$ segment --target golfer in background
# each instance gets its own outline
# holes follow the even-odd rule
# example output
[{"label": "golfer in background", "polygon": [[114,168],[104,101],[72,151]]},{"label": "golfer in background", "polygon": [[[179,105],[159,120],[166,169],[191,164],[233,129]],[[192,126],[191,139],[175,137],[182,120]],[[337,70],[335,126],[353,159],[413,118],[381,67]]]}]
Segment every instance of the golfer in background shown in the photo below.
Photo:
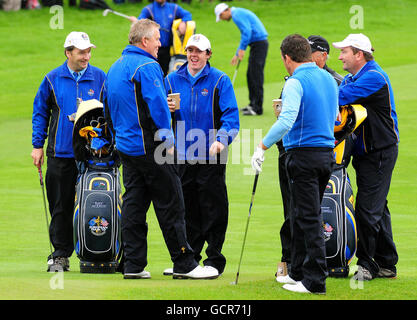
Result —
[{"label": "golfer in background", "polygon": [[170,52],[170,48],[173,42],[172,27],[174,20],[178,19],[182,20],[178,27],[178,31],[180,35],[185,35],[187,24],[186,26],[187,21],[192,21],[192,14],[175,3],[170,3],[165,0],[154,0],[153,2],[143,8],[137,19],[135,16],[130,17],[130,21],[134,22],[140,19],[149,19],[157,22],[160,26],[161,42],[161,46],[158,51],[158,57],[157,59],[165,75],[167,75],[169,70],[169,65],[171,57]]},{"label": "golfer in background", "polygon": [[286,81],[282,94],[283,105],[281,114],[257,148],[252,158],[252,166],[256,171],[261,171],[261,165],[264,160],[264,152],[279,140],[283,139],[283,145],[287,153],[287,170],[290,183],[291,203],[290,220],[292,233],[291,238],[291,270],[288,276],[277,277],[277,281],[285,284],[283,288],[295,292],[324,294],[326,290],[327,267],[326,262],[326,253],[322,227],[321,201],[324,191],[333,169],[334,126],[338,110],[336,82],[329,73],[319,68],[311,59],[311,50],[308,41],[300,35],[294,34],[286,37],[281,44],[281,54],[285,66],[291,77]]},{"label": "golfer in background", "polygon": [[94,47],[86,33],[73,31],[67,37],[64,44],[64,52],[67,59],[62,65],[48,73],[43,80],[34,99],[32,121],[32,141],[33,149],[31,154],[34,165],[40,169],[44,161],[44,143],[48,136],[48,142],[46,153],[48,158],[45,182],[51,218],[49,233],[50,239],[54,249],[53,255],[48,257],[48,272],[52,265],[60,265],[65,272],[69,270],[69,258],[74,250],[73,243],[73,216],[76,178],[78,173],[74,156],[72,143],[73,123],[77,109],[77,100],[100,99],[105,73],[101,70],[89,64],[91,56],[91,48]]},{"label": "golfer in background", "polygon": [[235,94],[229,77],[223,72],[211,66],[208,60],[212,57],[211,43],[203,34],[195,34],[188,41],[185,49],[187,54],[187,62],[175,72],[168,75],[165,81],[166,93],[180,93],[181,102],[179,110],[175,110],[174,102],[169,102],[170,110],[174,113],[179,169],[185,201],[187,238],[193,250],[196,261],[202,260],[201,252],[205,243],[207,243],[206,258],[203,263],[206,269],[213,271],[217,276],[223,273],[227,260],[221,252],[225,237],[228,221],[228,200],[226,184],[226,164],[228,147],[239,132],[239,114]]},{"label": "golfer in background", "polygon": [[355,142],[352,164],[356,172],[357,193],[355,206],[358,231],[358,248],[356,253],[358,270],[354,277],[357,280],[371,280],[377,277],[390,278],[395,278],[397,274],[396,265],[398,261],[398,255],[392,234],[391,217],[387,204],[387,199],[393,171],[398,155],[399,131],[393,92],[388,75],[374,60],[372,46],[368,37],[362,34],[351,34],[342,41],[333,43],[334,47],[341,50],[339,58],[343,63],[343,69],[350,73],[343,80],[339,88],[339,105],[354,104],[361,104],[367,111],[367,117],[363,124],[354,132],[357,138]]},{"label": "golfer in background", "polygon": [[146,215],[152,201],[162,233],[173,263],[173,278],[184,278],[203,279],[213,277],[214,274],[198,265],[194,258],[193,252],[186,239],[184,203],[180,180],[174,164],[164,163],[158,164],[155,158],[155,151],[162,143],[169,154],[173,154],[174,138],[171,128],[171,119],[164,87],[162,70],[156,59],[160,43],[159,24],[148,19],[142,19],[132,24],[129,35],[129,43],[124,50],[121,57],[111,66],[105,82],[104,103],[106,118],[110,118],[115,135],[116,146],[123,166],[123,180],[125,191],[123,196],[122,219],[121,223],[124,255],[124,279],[144,279],[152,277],[145,269],[147,262],[147,228]]},{"label": "golfer in background", "polygon": [[241,32],[241,38],[239,46],[231,61],[231,65],[235,65],[243,59],[248,45],[251,47],[249,57],[247,73],[247,81],[249,93],[249,105],[241,109],[244,115],[261,115],[263,112],[263,102],[264,92],[263,88],[264,80],[264,70],[268,49],[268,34],[264,26],[258,17],[252,11],[242,8],[230,7],[224,3],[220,3],[215,8],[216,21],[225,20],[229,21],[232,19]]}]

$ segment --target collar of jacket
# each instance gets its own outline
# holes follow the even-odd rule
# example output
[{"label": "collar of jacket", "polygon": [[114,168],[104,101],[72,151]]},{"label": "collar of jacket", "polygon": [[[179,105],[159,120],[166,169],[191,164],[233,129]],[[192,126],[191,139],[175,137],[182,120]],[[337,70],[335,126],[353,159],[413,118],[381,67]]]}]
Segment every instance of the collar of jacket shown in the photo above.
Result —
[{"label": "collar of jacket", "polygon": [[153,60],[157,61],[157,59],[153,56],[144,50],[136,46],[132,45],[127,45],[124,50],[123,49],[122,55],[127,54],[139,54],[144,55],[148,57],[153,59]]},{"label": "collar of jacket", "polygon": [[364,73],[373,68],[376,66],[376,62],[374,60],[370,60],[372,61],[369,61],[364,65],[363,66],[359,71],[359,72],[354,75],[351,76],[352,80],[354,81],[363,75]]},{"label": "collar of jacket", "polygon": [[[188,81],[188,69],[187,71],[188,62],[186,62],[176,71],[178,75],[179,75],[186,78]],[[206,65],[200,74],[197,79],[197,80],[203,77],[208,75],[210,70],[210,64],[208,61]]]},{"label": "collar of jacket", "polygon": [[[61,66],[59,74],[60,77],[70,78],[75,80],[73,76],[69,71],[67,65],[68,60],[66,60]],[[88,63],[87,69],[79,80],[79,81],[90,80],[94,80],[94,76],[89,64]]]}]

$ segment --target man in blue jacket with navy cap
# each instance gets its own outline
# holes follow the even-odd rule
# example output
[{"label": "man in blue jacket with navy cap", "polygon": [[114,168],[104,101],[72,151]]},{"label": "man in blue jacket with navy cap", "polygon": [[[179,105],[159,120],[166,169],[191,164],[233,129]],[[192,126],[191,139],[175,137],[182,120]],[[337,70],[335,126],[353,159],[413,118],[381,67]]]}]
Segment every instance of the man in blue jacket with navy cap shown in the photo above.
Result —
[{"label": "man in blue jacket with navy cap", "polygon": [[95,48],[86,33],[73,31],[67,37],[64,44],[66,60],[62,65],[48,73],[44,78],[35,97],[33,106],[32,125],[33,129],[32,140],[33,149],[31,154],[34,165],[40,169],[44,161],[44,143],[48,136],[48,142],[46,153],[48,158],[45,182],[51,216],[50,231],[50,239],[55,250],[48,258],[48,272],[55,265],[60,265],[64,271],[69,271],[69,258],[74,250],[73,243],[73,225],[72,221],[74,205],[76,177],[78,173],[74,157],[72,142],[73,123],[79,100],[99,99],[106,74],[101,70],[89,64],[91,56],[91,48]]}]

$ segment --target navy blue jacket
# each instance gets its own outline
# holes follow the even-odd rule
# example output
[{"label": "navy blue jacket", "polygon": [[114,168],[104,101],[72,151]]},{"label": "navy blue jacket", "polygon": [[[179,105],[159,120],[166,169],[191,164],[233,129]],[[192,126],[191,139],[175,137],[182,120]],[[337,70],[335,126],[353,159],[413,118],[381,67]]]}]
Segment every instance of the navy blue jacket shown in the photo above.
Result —
[{"label": "navy blue jacket", "polygon": [[161,36],[160,41],[162,47],[170,47],[172,44],[172,30],[171,30],[174,19],[182,19],[184,22],[192,20],[192,16],[191,13],[185,10],[176,4],[166,2],[162,5],[156,2],[151,3],[143,8],[138,18],[139,19],[147,18],[156,21],[160,26],[160,34]]},{"label": "navy blue jacket", "polygon": [[153,56],[136,46],[128,45],[124,50],[121,57],[112,65],[108,72],[104,87],[103,100],[106,115],[110,116],[115,133],[116,148],[127,155],[134,156],[139,156],[154,152],[157,146],[164,140],[167,148],[174,145],[174,139],[171,127],[171,117],[168,106],[161,67]]},{"label": "navy blue jacket", "polygon": [[180,110],[175,110],[176,130],[176,139],[178,155],[180,160],[209,160],[209,150],[212,143],[216,140],[227,146],[231,143],[238,133],[239,129],[239,113],[236,99],[233,87],[230,79],[224,72],[212,67],[208,62],[193,85],[190,80],[189,75],[187,70],[188,62],[183,65],[175,72],[169,74],[165,79],[165,86],[168,93],[180,93]]},{"label": "navy blue jacket", "polygon": [[69,117],[77,111],[77,98],[84,100],[97,99],[99,101],[105,78],[105,73],[100,69],[91,65],[88,66],[85,72],[77,82],[70,73],[67,66],[67,60],[65,63],[48,73],[43,80],[34,99],[32,121],[32,144],[34,148],[42,148],[48,136],[48,143],[46,151],[47,156],[53,157],[74,158],[72,141],[73,131],[73,123]]},{"label": "navy blue jacket", "polygon": [[368,61],[357,74],[353,76],[350,74],[345,76],[339,87],[339,105],[356,104],[360,104],[367,109],[367,117],[361,126],[354,132],[358,138],[356,141],[356,153],[370,152],[384,148],[399,142],[399,137],[398,122],[393,92],[388,76],[375,61]]}]

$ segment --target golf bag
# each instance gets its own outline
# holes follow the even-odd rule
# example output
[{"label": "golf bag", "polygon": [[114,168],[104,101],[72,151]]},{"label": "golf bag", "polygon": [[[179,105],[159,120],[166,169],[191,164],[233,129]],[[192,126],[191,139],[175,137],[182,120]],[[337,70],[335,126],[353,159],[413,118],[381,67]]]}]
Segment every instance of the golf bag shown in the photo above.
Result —
[{"label": "golf bag", "polygon": [[194,21],[186,21],[187,26],[186,31],[184,36],[182,38],[178,33],[178,28],[182,20],[177,18],[173,23],[172,28],[173,40],[173,44],[170,50],[171,59],[170,60],[168,72],[170,73],[175,71],[179,69],[183,64],[187,62],[185,47],[187,43],[189,38],[194,34],[196,26]]},{"label": "golf bag", "polygon": [[76,186],[76,194],[73,223],[74,227],[74,243],[75,251],[80,261],[80,273],[114,273],[118,267],[121,250],[121,207],[122,203],[119,164],[114,148],[111,134],[104,119],[102,104],[96,100],[88,100],[81,103],[76,114],[73,135],[73,147],[79,170],[78,180]]},{"label": "golf bag", "polygon": [[329,276],[334,277],[347,277],[349,274],[349,265],[355,254],[357,247],[357,233],[354,204],[354,197],[353,192],[346,168],[349,163],[353,142],[352,133],[363,121],[366,117],[366,109],[359,105],[351,105],[341,107],[340,111],[342,118],[340,122],[335,128],[336,145],[334,151],[336,163],[336,167],[331,176],[325,190],[321,205],[321,210],[323,218],[323,228],[326,251],[326,257]]}]

